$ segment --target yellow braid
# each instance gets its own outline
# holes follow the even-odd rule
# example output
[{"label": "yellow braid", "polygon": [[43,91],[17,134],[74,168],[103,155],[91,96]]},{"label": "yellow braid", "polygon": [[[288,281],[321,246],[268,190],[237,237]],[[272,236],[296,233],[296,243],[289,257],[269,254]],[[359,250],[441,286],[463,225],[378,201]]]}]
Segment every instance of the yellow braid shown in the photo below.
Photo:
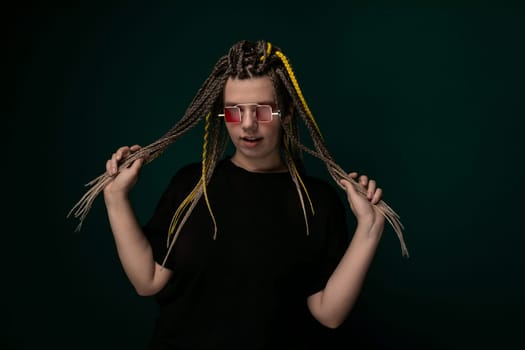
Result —
[{"label": "yellow braid", "polygon": [[314,118],[312,113],[307,104],[300,88],[292,68],[287,59],[285,55],[281,51],[276,51],[275,54],[280,58],[284,65],[289,75],[293,85],[295,89],[308,116],[313,123],[315,127],[321,138],[323,137],[317,124]]},{"label": "yellow braid", "polygon": [[[270,55],[272,46],[270,42],[267,42],[267,47],[266,56],[269,56]],[[264,55],[260,57],[261,62],[262,61],[266,58],[265,57]]]},{"label": "yellow braid", "polygon": [[[315,212],[313,204],[308,192],[308,191],[297,169],[292,157],[290,155],[292,169],[300,183],[300,184],[304,191],[308,200],[312,212],[315,216]],[[291,154],[289,149],[288,142],[284,142],[287,153]],[[292,132],[290,129],[290,133]]]},{"label": "yellow braid", "polygon": [[169,229],[168,234],[168,240],[169,242],[169,237],[174,233],[175,229],[176,226],[179,221],[182,214],[191,201],[194,199],[201,185],[201,181],[199,181],[199,183],[194,187],[192,191],[184,200],[178,208],[173,217],[172,218]]},{"label": "yellow braid", "polygon": [[203,193],[205,201],[212,219],[214,227],[214,233],[213,238],[216,239],[217,229],[217,225],[208,197],[206,179],[206,175],[208,171],[207,162],[207,152],[208,144],[209,128],[211,112],[207,113],[205,121],[206,121],[205,126],[204,139],[202,157],[202,166],[201,183],[203,187]]},{"label": "yellow braid", "polygon": [[214,238],[216,237],[217,227],[215,219],[213,214],[211,208],[207,194],[207,189],[206,185],[205,176],[207,172],[206,160],[207,154],[208,137],[209,119],[211,112],[206,115],[205,135],[204,138],[203,152],[202,171],[201,178],[190,194],[185,198],[181,204],[177,209],[171,221],[168,233],[168,244],[170,236],[175,232],[176,226],[180,220],[183,213],[188,206],[195,198],[202,186],[204,197],[209,210],[212,217],[215,229]]},{"label": "yellow braid", "polygon": [[302,187],[306,194],[313,214],[314,214],[313,204],[312,203],[305,186],[297,170],[294,162],[289,150],[287,143],[285,143],[285,148],[288,155],[289,161],[288,165],[292,168],[291,171],[293,172],[292,179],[295,184],[297,192],[299,197],[304,218],[306,227],[306,235],[309,236],[309,227],[308,218],[304,201],[303,194],[299,185]]},{"label": "yellow braid", "polygon": [[[292,157],[290,156],[290,160],[292,164],[292,169],[301,186],[306,194],[306,198],[308,198],[308,202],[310,205],[310,209],[312,210],[312,214],[316,215],[315,214],[314,206],[310,197],[310,193],[309,195],[307,190],[302,178],[298,171],[294,161]],[[291,156],[290,150],[290,146],[288,145],[289,141],[289,137],[286,137],[286,141],[284,143],[284,149],[285,147],[287,153]],[[293,133],[292,127],[290,125],[289,133]]]},{"label": "yellow braid", "polygon": [[312,213],[313,214],[315,215],[315,211],[311,199],[304,183],[295,165],[296,164],[292,162],[292,166],[293,170],[297,177],[303,189],[304,190],[308,200]]}]

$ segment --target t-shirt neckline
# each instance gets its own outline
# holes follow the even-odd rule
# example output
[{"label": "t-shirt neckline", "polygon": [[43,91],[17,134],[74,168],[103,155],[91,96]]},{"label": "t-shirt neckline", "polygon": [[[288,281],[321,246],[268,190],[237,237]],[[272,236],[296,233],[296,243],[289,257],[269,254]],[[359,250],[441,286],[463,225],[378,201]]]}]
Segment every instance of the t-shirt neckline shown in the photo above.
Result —
[{"label": "t-shirt neckline", "polygon": [[267,172],[261,172],[251,171],[239,166],[232,161],[232,157],[228,156],[222,161],[230,168],[235,170],[239,172],[242,172],[247,174],[251,174],[255,176],[274,176],[285,175],[289,175],[289,171],[287,170],[283,171]]}]

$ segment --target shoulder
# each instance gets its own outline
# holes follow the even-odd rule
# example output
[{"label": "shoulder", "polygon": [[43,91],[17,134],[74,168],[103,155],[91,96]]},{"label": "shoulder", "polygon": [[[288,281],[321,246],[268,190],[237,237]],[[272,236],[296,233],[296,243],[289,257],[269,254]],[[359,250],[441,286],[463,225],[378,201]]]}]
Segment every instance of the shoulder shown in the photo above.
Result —
[{"label": "shoulder", "polygon": [[196,175],[200,175],[202,166],[201,163],[197,162],[194,162],[184,165],[177,170],[173,176],[173,178],[188,177],[192,177]]},{"label": "shoulder", "polygon": [[332,197],[334,196],[338,197],[338,193],[335,186],[326,179],[318,177],[312,176],[305,176],[304,178],[307,189],[315,192],[320,194],[318,195],[323,195]]},{"label": "shoulder", "polygon": [[303,175],[303,179],[307,192],[309,196],[313,201],[314,205],[321,206],[329,210],[333,210],[334,208],[344,206],[343,196],[336,186],[333,180],[313,176]]},{"label": "shoulder", "polygon": [[[180,167],[172,176],[170,183],[172,185],[177,185],[190,183],[193,187],[199,180],[202,174],[202,162],[192,162],[187,164]],[[214,173],[218,170],[225,171],[231,171],[232,166],[228,166],[229,162],[225,159],[220,159],[217,163]]]},{"label": "shoulder", "polygon": [[197,162],[193,162],[184,165],[177,169],[172,176],[169,182],[168,188],[185,188],[192,185],[195,185],[195,183],[199,178],[201,174],[201,164]]}]

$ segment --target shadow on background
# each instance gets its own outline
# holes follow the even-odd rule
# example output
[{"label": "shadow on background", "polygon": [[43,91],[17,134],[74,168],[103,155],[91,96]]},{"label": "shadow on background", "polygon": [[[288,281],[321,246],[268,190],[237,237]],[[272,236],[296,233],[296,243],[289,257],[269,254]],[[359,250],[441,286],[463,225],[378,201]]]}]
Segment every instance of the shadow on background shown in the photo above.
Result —
[{"label": "shadow on background", "polygon": [[[136,143],[145,145],[157,139],[176,122],[215,63],[231,44],[241,39],[266,39],[281,47],[291,61],[309,104],[337,161],[346,169],[367,173],[385,189],[385,200],[401,215],[411,259],[403,259],[395,232],[387,228],[359,300],[347,322],[334,332],[334,348],[373,349],[465,349],[505,348],[517,342],[524,322],[523,245],[523,150],[524,12],[521,6],[503,2],[432,4],[327,2],[312,7],[257,2],[249,12],[243,3],[192,3],[165,2],[147,7],[131,2],[121,6],[116,3],[20,7],[9,17],[7,77],[14,77],[3,130],[9,146],[4,163],[6,241],[2,258],[4,268],[2,349],[28,349],[48,345],[54,348],[144,349],[156,312],[152,299],[137,297],[121,270],[100,198],[96,201],[81,231],[73,232],[78,222],[64,216],[85,191],[83,185],[103,172],[105,159],[120,145]],[[202,126],[198,126],[143,171],[133,195],[139,219],[146,220],[170,176],[183,164],[200,158]],[[312,174],[331,180],[319,160],[306,158]]]}]

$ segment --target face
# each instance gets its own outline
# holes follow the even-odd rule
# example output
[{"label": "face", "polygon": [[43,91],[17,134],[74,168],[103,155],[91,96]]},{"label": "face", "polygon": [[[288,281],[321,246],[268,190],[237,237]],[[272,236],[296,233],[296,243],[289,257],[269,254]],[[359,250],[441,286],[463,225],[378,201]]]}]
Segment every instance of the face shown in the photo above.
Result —
[{"label": "face", "polygon": [[[236,151],[232,159],[236,164],[248,170],[253,171],[275,170],[283,166],[279,151],[281,135],[281,130],[280,121],[278,116],[274,116],[272,121],[268,122],[258,122],[255,116],[255,108],[252,106],[240,106],[242,113],[242,120],[238,123],[226,123],[227,130],[236,149]],[[261,77],[246,79],[241,79],[229,78],[225,86],[224,95],[224,106],[231,106],[239,104],[250,104],[271,105],[275,113],[274,89],[271,81],[269,77]]]}]

